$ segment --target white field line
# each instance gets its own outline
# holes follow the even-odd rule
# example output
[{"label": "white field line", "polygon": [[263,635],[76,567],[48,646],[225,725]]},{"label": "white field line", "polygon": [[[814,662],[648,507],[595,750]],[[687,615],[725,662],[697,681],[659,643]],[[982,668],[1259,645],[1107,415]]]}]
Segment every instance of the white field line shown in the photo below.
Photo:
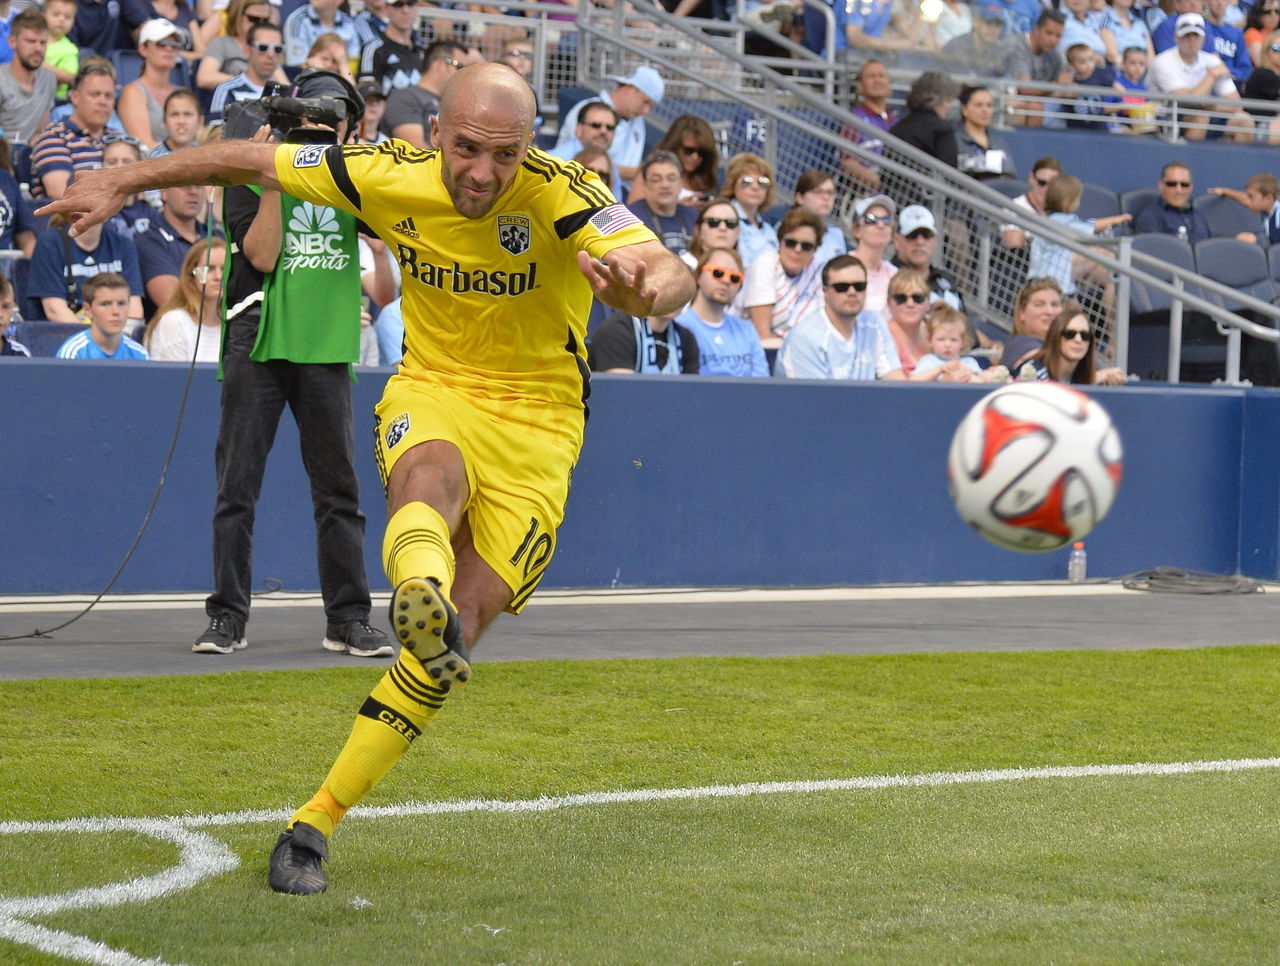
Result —
[{"label": "white field line", "polygon": [[[35,947],[43,952],[101,966],[169,966],[164,960],[140,958],[89,939],[35,925],[28,918],[71,909],[84,909],[150,901],[176,894],[239,866],[239,858],[225,845],[195,829],[248,824],[284,823],[292,813],[284,809],[243,811],[206,815],[184,815],[157,819],[106,817],[33,822],[0,821],[0,835],[69,832],[135,832],[178,845],[179,863],[156,875],[48,896],[0,899],[0,937]],[[352,808],[348,820],[467,813],[538,813],[573,807],[678,800],[968,785],[1031,780],[1192,775],[1280,769],[1280,757],[1180,762],[1019,768],[860,777],[844,779],[751,783],[680,788],[595,792],[520,800],[478,799],[438,802],[408,802],[400,805]]]}]

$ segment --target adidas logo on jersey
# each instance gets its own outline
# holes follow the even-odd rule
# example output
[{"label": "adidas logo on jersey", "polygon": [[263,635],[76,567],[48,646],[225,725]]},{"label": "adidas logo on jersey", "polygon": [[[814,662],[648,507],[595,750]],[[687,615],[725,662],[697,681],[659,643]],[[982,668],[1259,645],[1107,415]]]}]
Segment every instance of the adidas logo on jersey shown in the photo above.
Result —
[{"label": "adidas logo on jersey", "polygon": [[416,240],[421,237],[416,228],[413,217],[409,217],[398,223],[392,226],[392,230],[398,232]]}]

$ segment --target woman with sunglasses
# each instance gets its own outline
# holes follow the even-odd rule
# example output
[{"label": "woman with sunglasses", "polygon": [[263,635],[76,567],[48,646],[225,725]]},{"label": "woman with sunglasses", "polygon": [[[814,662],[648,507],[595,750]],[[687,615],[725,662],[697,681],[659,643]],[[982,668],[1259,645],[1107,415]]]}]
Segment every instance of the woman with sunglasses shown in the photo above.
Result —
[{"label": "woman with sunglasses", "polygon": [[[265,0],[232,0],[226,12],[224,33],[209,39],[204,56],[200,61],[196,74],[196,84],[199,89],[213,91],[221,83],[243,73],[247,64],[248,48],[247,34],[256,24],[279,25],[273,5]],[[273,80],[282,83],[288,83],[283,71],[278,65]],[[217,17],[210,17],[206,24],[217,21]]]},{"label": "woman with sunglasses", "polygon": [[[1047,189],[1052,180],[1063,173],[1063,165],[1055,156],[1045,156],[1035,161],[1027,177],[1027,191],[1013,199],[1012,205],[1036,214],[1047,215],[1044,205],[1044,200]],[[1002,227],[1004,245],[1009,248],[1023,248],[1027,241],[1025,232],[1017,225],[1009,224]]]},{"label": "woman with sunglasses", "polygon": [[848,245],[843,230],[830,219],[835,206],[837,193],[834,180],[831,174],[825,171],[815,169],[804,172],[797,180],[794,192],[797,206],[818,216],[825,228],[815,258],[820,264],[824,264],[832,258],[848,252]]},{"label": "woman with sunglasses", "polygon": [[781,249],[763,253],[748,265],[741,301],[765,348],[777,348],[786,334],[799,320],[820,304],[822,295],[820,273],[824,262],[815,257],[824,226],[819,216],[802,208],[792,208],[783,218],[778,227]]},{"label": "woman with sunglasses", "polygon": [[866,267],[868,279],[865,302],[865,309],[879,313],[885,308],[889,281],[899,269],[885,258],[885,252],[892,240],[895,225],[896,205],[893,200],[884,195],[872,195],[857,202],[854,211],[855,218],[852,231],[856,244],[853,254]]},{"label": "woman with sunglasses", "polygon": [[182,44],[179,54],[191,61],[203,55],[205,44],[191,0],[128,0],[120,4],[120,22],[137,44],[143,43],[142,30],[148,22],[159,19],[167,21],[180,32]]},{"label": "woman with sunglasses", "polygon": [[777,250],[779,246],[775,228],[763,219],[763,214],[774,202],[774,174],[772,166],[761,157],[750,153],[740,153],[728,161],[725,180],[721,193],[723,198],[733,205],[740,222],[738,250],[745,264],[749,265],[767,249]]},{"label": "woman with sunglasses", "polygon": [[913,269],[902,269],[895,274],[888,284],[887,302],[883,313],[906,376],[911,376],[919,359],[932,351],[924,321],[929,308],[930,296],[927,280],[923,274]]},{"label": "woman with sunglasses", "polygon": [[699,215],[695,225],[694,236],[686,252],[680,256],[692,270],[696,267],[697,261],[706,251],[716,248],[725,248],[737,251],[740,234],[740,219],[737,211],[730,202],[717,200],[707,205]]},{"label": "woman with sunglasses", "polygon": [[171,75],[181,50],[185,45],[185,39],[179,30],[167,20],[152,20],[144,24],[139,34],[138,50],[143,62],[140,76],[123,87],[118,98],[117,111],[127,133],[138,139],[144,151],[148,151],[164,140],[166,133],[164,126],[164,105],[168,97],[178,86],[173,83]]},{"label": "woman with sunglasses", "polygon": [[[719,154],[713,130],[704,119],[687,114],[676,117],[655,150],[671,152],[679,158],[682,169],[682,184],[678,203],[701,209],[714,199],[718,190]],[[637,178],[627,199],[628,204],[646,197],[646,189],[642,181]]]},{"label": "woman with sunglasses", "polygon": [[1255,67],[1266,66],[1266,45],[1271,43],[1271,35],[1280,29],[1280,0],[1258,0],[1248,9],[1243,33],[1248,53],[1252,62]]},{"label": "woman with sunglasses", "polygon": [[1098,368],[1095,357],[1093,329],[1083,308],[1077,302],[1067,302],[1063,309],[1053,320],[1049,327],[1043,346],[1028,362],[1034,367],[1036,379],[1083,385],[1124,385],[1126,381],[1124,373],[1116,367]]}]

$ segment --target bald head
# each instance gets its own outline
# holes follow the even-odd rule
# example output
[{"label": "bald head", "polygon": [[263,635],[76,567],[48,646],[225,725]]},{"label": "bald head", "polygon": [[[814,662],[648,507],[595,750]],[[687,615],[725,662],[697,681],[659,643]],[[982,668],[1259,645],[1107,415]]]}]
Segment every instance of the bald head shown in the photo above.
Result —
[{"label": "bald head", "polygon": [[516,124],[523,130],[531,130],[536,112],[536,101],[528,82],[512,68],[502,63],[479,63],[462,68],[447,83],[442,93],[439,114],[442,124],[447,127],[457,117],[474,117],[482,115],[495,124]]}]

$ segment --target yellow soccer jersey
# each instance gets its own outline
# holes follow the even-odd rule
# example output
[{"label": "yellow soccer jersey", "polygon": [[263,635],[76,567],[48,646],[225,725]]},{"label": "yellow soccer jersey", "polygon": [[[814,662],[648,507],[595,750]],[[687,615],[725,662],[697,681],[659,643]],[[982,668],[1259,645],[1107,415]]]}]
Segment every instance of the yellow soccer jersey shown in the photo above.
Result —
[{"label": "yellow soccer jersey", "polygon": [[598,259],[616,248],[655,239],[655,235],[614,198],[598,178],[581,167],[532,148],[507,191],[484,218],[470,219],[458,214],[443,184],[440,153],[393,140],[379,144],[337,147],[281,145],[276,154],[276,171],[284,190],[295,197],[345,209],[363,221],[387,243],[401,268],[405,338],[404,372],[492,398],[528,397],[581,406],[587,379],[585,337],[592,292],[576,261],[579,249]]}]

